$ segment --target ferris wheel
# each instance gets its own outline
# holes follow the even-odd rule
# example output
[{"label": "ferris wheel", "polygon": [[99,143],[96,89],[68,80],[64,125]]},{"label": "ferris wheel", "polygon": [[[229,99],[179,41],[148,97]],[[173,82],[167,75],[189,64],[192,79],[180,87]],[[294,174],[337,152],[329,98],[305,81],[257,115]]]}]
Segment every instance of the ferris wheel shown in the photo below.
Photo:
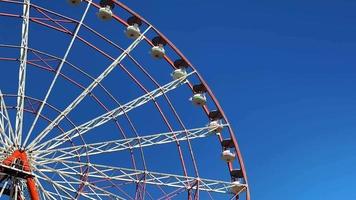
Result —
[{"label": "ferris wheel", "polygon": [[58,1],[22,0],[0,0],[0,173],[0,199],[30,200],[108,199],[250,199],[246,173],[241,154],[233,131],[221,107],[206,83],[185,56],[161,33],[147,21],[119,1],[111,0],[78,0]]}]

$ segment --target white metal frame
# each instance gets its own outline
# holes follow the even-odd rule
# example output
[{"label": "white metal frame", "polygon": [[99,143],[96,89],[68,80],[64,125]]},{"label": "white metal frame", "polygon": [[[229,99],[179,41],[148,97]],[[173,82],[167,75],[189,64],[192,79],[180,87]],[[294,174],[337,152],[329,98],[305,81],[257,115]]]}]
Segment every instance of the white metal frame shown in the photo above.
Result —
[{"label": "white metal frame", "polygon": [[111,63],[102,74],[101,74],[82,92],[64,111],[46,128],[28,145],[27,149],[32,149],[34,145],[38,144],[44,137],[70,113],[87,95],[91,93],[93,89],[111,73],[114,69],[140,42],[145,38],[144,35],[146,33],[152,28],[148,27],[128,48],[118,56],[116,60]]},{"label": "white metal frame", "polygon": [[15,139],[15,145],[18,146],[21,144],[22,132],[23,122],[24,100],[25,96],[26,78],[27,57],[28,49],[28,43],[29,27],[30,5],[30,0],[24,0],[23,7],[23,16],[22,31],[21,46],[20,57],[19,78],[18,88],[17,107],[16,117],[15,132],[16,141]]},{"label": "white metal frame", "polygon": [[149,135],[138,137],[116,140],[100,142],[89,144],[80,145],[61,148],[49,150],[47,149],[43,151],[33,153],[38,157],[51,157],[51,155],[56,154],[56,159],[62,159],[60,160],[71,159],[77,157],[81,157],[107,153],[120,151],[137,148],[146,147],[182,141],[190,140],[207,137],[211,135],[215,132],[216,128],[206,127],[200,127],[202,128],[197,128],[186,130],[177,131],[157,134]]},{"label": "white metal frame", "polygon": [[[203,191],[221,193],[231,193],[231,188],[236,185],[230,182],[214,180],[210,179],[206,179],[198,177],[190,177],[172,174],[155,172],[144,170],[139,170],[119,167],[103,165],[99,165],[90,163],[84,163],[72,161],[66,161],[58,159],[51,159],[53,160],[66,166],[68,167],[55,169],[38,163],[38,170],[42,172],[46,172],[57,173],[70,177],[81,176],[85,176],[93,178],[102,179],[107,179],[126,182],[139,183],[144,181],[137,177],[145,176],[144,180],[146,184],[157,185],[162,185],[170,187],[190,189],[196,189],[198,182],[199,184],[199,190]],[[81,173],[79,169],[82,166],[86,166],[93,170],[89,173]],[[241,188],[241,192],[245,190],[247,186],[244,184],[240,184]],[[44,161],[48,161],[48,159],[43,158]]]},{"label": "white metal frame", "polygon": [[[136,108],[145,104],[150,101],[155,99],[170,91],[175,89],[187,81],[186,78],[196,72],[190,72],[187,76],[173,81],[152,91],[133,100],[119,107],[93,119],[66,132],[60,135],[38,145],[34,148],[32,148],[33,151],[38,150],[45,148],[46,150],[50,150],[62,144],[66,141],[71,140],[79,136],[84,134],[93,129],[108,122],[109,121],[118,117]],[[38,142],[34,143],[37,144]]]},{"label": "white metal frame", "polygon": [[91,5],[92,1],[93,0],[89,1],[80,21],[76,27],[76,28],[73,35],[69,45],[67,49],[63,58],[62,58],[60,63],[56,71],[56,73],[47,91],[46,95],[43,100],[38,110],[35,118],[28,133],[27,134],[26,138],[22,145],[24,147],[25,147],[31,135],[41,113],[49,97],[54,86],[65,63],[75,41],[84,21],[85,17],[86,17]]}]

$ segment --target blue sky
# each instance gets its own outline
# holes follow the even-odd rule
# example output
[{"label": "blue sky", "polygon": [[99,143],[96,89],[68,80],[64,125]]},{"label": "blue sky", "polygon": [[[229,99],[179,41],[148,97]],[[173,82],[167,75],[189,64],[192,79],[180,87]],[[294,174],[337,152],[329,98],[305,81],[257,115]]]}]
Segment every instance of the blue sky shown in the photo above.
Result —
[{"label": "blue sky", "polygon": [[130,1],[125,2],[148,19],[170,38],[197,67],[212,88],[236,130],[247,169],[253,199],[309,200],[320,199],[356,199],[354,180],[356,176],[354,169],[356,162],[355,128],[356,112],[356,62],[355,58],[356,44],[356,2],[350,0],[268,1],[257,0],[219,1],[172,1],[152,1],[145,3]]},{"label": "blue sky", "polygon": [[[204,77],[222,106],[236,132],[249,177],[252,199],[263,200],[281,200],[356,199],[356,193],[354,187],[356,156],[355,133],[356,107],[356,62],[355,58],[356,44],[356,2],[351,0],[341,0],[337,1],[325,0],[294,1],[230,0],[218,2],[210,0],[202,1],[162,0],[150,1],[124,0],[126,4],[153,24],[173,42],[188,58]],[[37,37],[32,34],[31,45],[62,55],[70,39],[56,33],[45,38]],[[210,155],[209,143],[203,141],[197,151],[203,156],[198,159],[211,168],[203,169],[202,173],[212,178],[227,176],[225,172],[212,171],[224,164],[205,160],[204,153]],[[30,95],[41,98],[52,77],[31,68],[30,73],[37,74],[29,78],[36,88],[29,91]],[[53,104],[63,109],[79,92],[60,82],[56,89],[62,98],[50,98]],[[19,23],[12,27],[13,21],[0,21],[0,40],[15,44],[19,38],[13,34],[19,27]],[[137,86],[125,85],[129,90],[114,90],[129,80],[126,76],[119,83],[110,78],[107,83],[124,103],[138,95],[130,90]],[[15,92],[17,80],[11,78],[16,76],[16,64],[7,64],[8,76],[0,80],[1,89],[6,93]],[[87,58],[72,55],[68,58],[75,63],[90,65],[89,54],[95,59],[95,55],[81,44],[75,43],[74,50]],[[78,123],[90,119],[103,111],[98,109],[84,110],[93,103],[88,101],[80,107],[87,115],[80,112],[71,114],[73,118],[79,116],[84,117],[74,121]],[[132,117],[137,120],[139,132],[153,133],[156,127],[142,119],[142,112],[132,113]],[[176,157],[167,160],[167,169],[158,156],[151,156],[150,160],[160,166],[150,165],[150,169],[167,170],[177,162]],[[157,155],[157,151],[163,152],[176,151],[169,147],[161,149],[148,150],[147,154]],[[115,31],[109,37],[124,33],[122,29],[112,30],[99,26],[103,32]],[[148,49],[144,45],[137,53],[148,54]],[[74,76],[79,75],[65,67],[63,71]],[[91,83],[88,79],[78,77],[84,85]],[[60,11],[73,14],[74,8],[68,8]],[[98,74],[102,68],[91,68],[93,74]],[[32,33],[42,33],[33,24]],[[110,131],[112,127],[108,126],[98,130]],[[181,110],[183,115],[192,110]],[[203,119],[193,124],[206,123]],[[163,72],[153,69],[152,74]],[[90,20],[95,18],[93,9]],[[0,51],[4,55],[11,52]],[[14,105],[15,100],[7,100]],[[195,115],[187,118],[195,120]],[[41,42],[49,40],[52,44]],[[161,62],[153,65],[162,66]],[[47,114],[55,115],[48,110]],[[164,83],[171,77],[167,76]],[[221,153],[216,151],[217,157]]]}]

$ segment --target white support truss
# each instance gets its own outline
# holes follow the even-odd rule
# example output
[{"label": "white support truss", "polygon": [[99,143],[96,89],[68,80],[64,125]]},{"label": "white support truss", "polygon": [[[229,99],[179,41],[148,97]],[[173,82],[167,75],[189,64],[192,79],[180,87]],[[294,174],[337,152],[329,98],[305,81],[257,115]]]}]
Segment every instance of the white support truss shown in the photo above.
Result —
[{"label": "white support truss", "polygon": [[173,81],[167,84],[133,100],[117,108],[102,115],[72,129],[66,132],[43,143],[36,146],[34,150],[40,150],[45,147],[46,150],[50,150],[64,143],[69,140],[71,140],[97,127],[106,123],[111,120],[116,118],[138,107],[143,105],[152,100],[172,90],[173,90],[184,83],[187,82],[186,78],[196,72],[193,71],[186,76],[179,79]]},{"label": "white support truss", "polygon": [[20,145],[21,141],[23,124],[23,120],[24,102],[25,97],[26,75],[27,60],[28,46],[28,37],[29,27],[30,5],[30,0],[24,0],[23,7],[23,18],[22,29],[21,48],[20,55],[19,80],[18,87],[17,106],[15,130],[15,134],[16,138],[15,144],[16,146]]},{"label": "white support truss", "polygon": [[[51,155],[56,155],[56,159],[71,159],[77,157],[89,156],[107,153],[122,151],[124,150],[163,144],[172,143],[178,141],[192,140],[199,138],[204,138],[210,136],[217,129],[206,126],[206,127],[197,128],[186,130],[156,134],[124,139],[108,141],[95,143],[69,147],[50,150],[45,150],[38,154],[37,156],[45,157]],[[33,153],[36,154],[36,152]]]},{"label": "white support truss", "polygon": [[[72,161],[66,161],[53,159],[60,163],[68,166],[68,167],[56,169],[52,169],[44,165],[43,165],[37,169],[43,172],[56,172],[64,175],[73,176],[86,176],[93,180],[108,180],[124,182],[135,183],[135,184],[140,183],[169,187],[191,189],[196,189],[199,184],[199,190],[203,191],[219,193],[224,193],[226,194],[231,193],[231,188],[237,185],[233,184],[235,183],[225,181],[206,179],[198,177],[190,177],[172,174],[154,172],[145,170],[138,170],[111,166],[91,164],[92,163],[84,163]],[[80,172],[80,167],[84,166],[90,167],[90,173],[84,173]],[[246,184],[240,184],[236,186],[240,188],[239,194],[240,193],[246,190],[247,186]]]},{"label": "white support truss", "polygon": [[104,72],[97,77],[76,99],[55,119],[52,122],[52,123],[43,130],[28,146],[28,149],[31,149],[37,144],[55,127],[84,99],[87,95],[91,93],[96,86],[102,81],[114,70],[117,65],[121,63],[124,58],[126,58],[129,53],[145,38],[144,36],[151,28],[151,26],[149,26],[127,49],[123,52],[106,68]]}]

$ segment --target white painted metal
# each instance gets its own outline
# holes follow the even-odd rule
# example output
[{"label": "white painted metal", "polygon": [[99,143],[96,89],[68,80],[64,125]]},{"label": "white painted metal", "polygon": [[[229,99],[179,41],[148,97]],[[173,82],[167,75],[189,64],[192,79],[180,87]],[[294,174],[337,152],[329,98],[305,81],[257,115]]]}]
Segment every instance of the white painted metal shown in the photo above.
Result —
[{"label": "white painted metal", "polygon": [[[95,143],[69,147],[50,150],[45,150],[40,152],[36,156],[46,157],[56,155],[56,159],[71,159],[77,157],[88,156],[106,153],[121,151],[129,149],[158,145],[176,142],[176,141],[180,141],[191,140],[199,138],[204,138],[209,136],[216,130],[209,127],[203,127],[201,128],[197,128],[186,130],[156,134],[124,139],[119,140],[107,141]],[[221,126],[227,126],[226,124]],[[36,154],[36,152],[33,153]]]},{"label": "white painted metal", "polygon": [[[77,189],[73,187],[72,182],[73,181],[77,183],[78,184],[83,184],[87,187],[89,187],[101,192],[107,197],[110,197],[116,199],[123,200],[126,198],[123,198],[118,195],[97,186],[89,182],[79,179],[78,176],[73,176],[73,173],[66,173],[60,170],[56,169],[43,165],[37,165],[37,167],[36,172],[39,173],[38,177],[46,181],[51,184],[52,184],[59,189],[63,191],[70,196],[69,192],[76,192]],[[54,173],[57,175],[61,176],[66,183],[67,184],[71,186],[66,186],[61,182],[55,181],[44,173],[47,172]],[[87,193],[81,192],[80,194],[85,197],[90,199],[97,200],[94,198],[89,196]],[[67,179],[73,180],[71,181],[68,181]],[[98,196],[98,193],[94,194]],[[71,168],[74,169],[76,168]],[[70,197],[73,198],[75,197]]]},{"label": "white painted metal", "polygon": [[59,75],[60,75],[62,68],[65,63],[75,41],[80,30],[84,21],[85,17],[86,17],[92,2],[92,0],[89,0],[86,8],[76,28],[69,45],[65,53],[65,54],[58,67],[56,70],[56,73],[48,89],[45,97],[40,106],[38,110],[35,118],[27,135],[25,140],[23,144],[23,147],[25,147],[35,126],[42,111],[46,103],[57,80]]},{"label": "white painted metal", "polygon": [[89,93],[104,79],[108,76],[119,63],[137,46],[144,38],[144,34],[148,32],[151,28],[151,26],[150,26],[142,33],[140,37],[135,40],[125,51],[121,53],[121,55],[117,57],[117,59],[110,64],[103,73],[90,84],[73,102],[55,119],[54,119],[50,125],[46,128],[28,145],[28,149],[32,149],[34,145],[35,145],[41,141],[54,127],[60,123],[62,119],[68,115]]},{"label": "white painted metal", "polygon": [[24,0],[23,7],[23,16],[22,29],[21,48],[20,55],[19,80],[18,87],[17,106],[15,130],[15,134],[16,138],[15,143],[16,146],[20,145],[21,141],[22,134],[23,120],[24,100],[25,96],[26,76],[27,59],[28,45],[29,20],[30,12],[30,0]]},{"label": "white painted metal", "polygon": [[5,147],[8,149],[12,149],[14,139],[12,141],[11,137],[13,138],[15,138],[11,123],[6,106],[2,92],[0,91],[0,118],[0,136],[1,140],[0,143],[4,145],[2,146]]},{"label": "white painted metal", "polygon": [[[45,148],[46,150],[50,150],[64,143],[69,140],[73,139],[97,127],[106,123],[111,120],[128,112],[131,110],[143,105],[152,100],[166,93],[179,87],[183,83],[187,81],[184,79],[179,79],[171,82],[144,95],[137,98],[117,108],[102,115],[72,129],[62,134],[43,143],[36,146],[33,150],[39,150]],[[186,76],[191,75],[196,72],[192,72]]]},{"label": "white painted metal", "polygon": [[0,196],[1,198],[7,185],[9,181],[7,180],[4,184],[0,192]]},{"label": "white painted metal", "polygon": [[[199,190],[203,191],[221,193],[231,193],[231,188],[237,185],[234,183],[203,178],[197,177],[189,177],[178,175],[140,170],[103,165],[99,165],[90,163],[84,163],[72,161],[65,161],[58,159],[53,158],[55,161],[62,164],[66,163],[70,166],[70,170],[67,168],[62,168],[52,169],[49,167],[43,165],[38,167],[38,170],[45,172],[54,172],[69,176],[87,176],[90,178],[115,180],[127,182],[138,183],[143,182],[143,180],[137,177],[145,176],[144,182],[147,184],[156,185],[162,185],[170,187],[190,189],[196,189],[196,185],[199,181]],[[79,168],[83,166],[89,166],[92,171],[89,173],[81,173]],[[240,183],[241,188],[240,192],[244,191],[247,186]]]}]

